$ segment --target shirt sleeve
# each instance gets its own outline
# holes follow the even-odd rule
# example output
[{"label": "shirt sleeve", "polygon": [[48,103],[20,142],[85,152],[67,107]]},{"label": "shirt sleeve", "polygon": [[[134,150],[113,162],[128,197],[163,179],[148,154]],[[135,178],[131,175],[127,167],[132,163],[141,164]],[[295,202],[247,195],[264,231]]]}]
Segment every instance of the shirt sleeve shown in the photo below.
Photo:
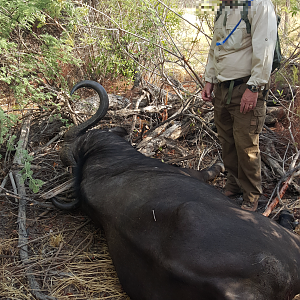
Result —
[{"label": "shirt sleeve", "polygon": [[256,85],[261,86],[267,84],[269,80],[271,72],[275,47],[277,38],[277,20],[273,5],[270,0],[269,1],[259,2],[252,15],[251,12],[248,17],[251,24],[252,48],[253,48],[251,76],[247,84],[252,85]]},{"label": "shirt sleeve", "polygon": [[208,56],[207,64],[205,70],[205,81],[208,82],[213,83],[217,83],[217,79],[215,70],[214,61],[214,50],[216,43],[215,34],[212,39],[209,51]]}]

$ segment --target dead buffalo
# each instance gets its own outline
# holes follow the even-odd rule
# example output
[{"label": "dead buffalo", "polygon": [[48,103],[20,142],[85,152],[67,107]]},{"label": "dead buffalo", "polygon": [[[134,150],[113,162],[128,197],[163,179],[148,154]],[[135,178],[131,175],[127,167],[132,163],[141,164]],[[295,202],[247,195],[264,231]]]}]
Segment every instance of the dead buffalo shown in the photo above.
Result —
[{"label": "dead buffalo", "polygon": [[137,151],[122,138],[125,133],[122,129],[92,130],[85,133],[87,127],[94,125],[105,113],[108,105],[106,92],[97,82],[85,81],[75,85],[72,92],[81,87],[91,87],[97,91],[101,100],[100,108],[91,121],[72,130],[67,134],[62,159],[65,164],[74,166],[78,197],[74,204],[62,204],[54,200],[54,204],[63,209],[71,209],[80,205],[95,223],[104,229],[113,261],[121,284],[132,300],[283,300],[292,299],[294,295],[300,292],[300,241],[299,237],[260,214],[244,211],[229,201],[230,200],[213,187],[199,180],[208,176],[206,172],[198,172],[169,166],[157,160],[146,157]]}]

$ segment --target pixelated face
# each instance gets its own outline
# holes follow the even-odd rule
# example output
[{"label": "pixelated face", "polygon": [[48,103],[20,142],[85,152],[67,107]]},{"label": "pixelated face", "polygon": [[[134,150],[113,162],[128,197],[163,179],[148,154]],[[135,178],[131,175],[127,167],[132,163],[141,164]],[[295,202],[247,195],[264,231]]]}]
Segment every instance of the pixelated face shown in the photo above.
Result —
[{"label": "pixelated face", "polygon": [[251,6],[251,2],[254,0],[219,0],[223,2],[223,3],[226,2],[228,4],[230,4],[230,6],[239,6],[239,4],[243,3],[248,2],[248,5]]},{"label": "pixelated face", "polygon": [[199,0],[201,1],[197,1],[197,5],[196,8],[198,12],[198,13],[202,14],[203,13],[216,13],[218,10],[220,6],[240,7],[243,6],[243,3],[248,2],[248,6],[251,6],[251,1],[254,1],[252,0]]},{"label": "pixelated face", "polygon": [[197,2],[197,8],[196,8],[200,14],[205,13],[205,12],[208,13],[216,12],[219,6],[222,2],[224,0],[201,0]]},{"label": "pixelated face", "polygon": [[229,5],[233,5],[237,3],[238,3],[238,1],[226,0],[221,0],[223,4],[224,3],[225,3]]}]

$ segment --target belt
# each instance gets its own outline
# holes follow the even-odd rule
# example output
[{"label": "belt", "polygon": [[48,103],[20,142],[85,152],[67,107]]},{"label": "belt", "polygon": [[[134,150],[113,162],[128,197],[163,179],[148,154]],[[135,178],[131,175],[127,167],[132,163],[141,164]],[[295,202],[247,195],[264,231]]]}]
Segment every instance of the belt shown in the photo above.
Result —
[{"label": "belt", "polygon": [[246,77],[240,78],[226,81],[219,83],[221,84],[225,86],[225,87],[229,89],[228,92],[228,97],[226,103],[226,104],[230,104],[232,95],[233,88],[237,86],[247,82],[249,80],[250,76],[248,76]]},{"label": "belt", "polygon": [[222,83],[225,87],[229,88],[232,81],[233,83],[233,87],[243,84],[244,82],[243,78],[239,78],[239,79],[230,80],[222,82],[221,85]]}]

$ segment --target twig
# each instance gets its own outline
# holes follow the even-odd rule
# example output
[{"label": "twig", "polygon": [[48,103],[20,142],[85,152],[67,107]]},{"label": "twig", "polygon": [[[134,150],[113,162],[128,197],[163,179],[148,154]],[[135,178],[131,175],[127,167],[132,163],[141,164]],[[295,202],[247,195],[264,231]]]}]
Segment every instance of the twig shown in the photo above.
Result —
[{"label": "twig", "polygon": [[66,131],[67,130],[63,130],[61,131],[54,137],[42,147],[33,153],[36,154],[44,150],[45,149],[51,144],[55,141],[62,137]]},{"label": "twig", "polygon": [[18,245],[18,249],[19,248],[26,245],[30,244],[37,241],[48,237],[52,235],[57,235],[57,234],[71,231],[75,230],[75,232],[85,226],[91,222],[91,220],[87,220],[85,223],[75,228],[65,229],[61,231],[56,232],[47,234],[45,235],[32,240],[28,241],[25,243],[21,245]]},{"label": "twig", "polygon": [[[49,266],[45,272],[43,283],[43,288],[45,285],[47,276],[49,272],[52,265],[52,261],[50,261],[50,265]],[[56,253],[55,252],[54,258],[57,258],[62,249],[62,248],[64,244],[62,241],[59,246],[59,248]]]},{"label": "twig", "polygon": [[13,175],[12,171],[9,172],[9,177],[11,182],[14,193],[15,194],[17,195],[18,194],[16,185]]},{"label": "twig", "polygon": [[65,101],[69,109],[73,122],[77,127],[78,125],[78,123],[76,117],[76,113],[73,111],[69,102],[68,99],[65,99]]},{"label": "twig", "polygon": [[199,121],[216,139],[218,137],[217,133],[212,130],[204,119],[193,114],[185,114],[185,115],[193,118]]},{"label": "twig", "polygon": [[[275,148],[274,144],[272,140],[268,138],[264,138],[267,140],[268,148],[265,149],[266,152],[261,152],[261,156],[264,163],[271,167],[271,169],[275,171],[275,173],[282,177],[286,178],[286,173],[284,169],[278,162],[278,161],[282,163],[282,160]],[[299,152],[298,154],[296,154],[289,168],[290,172],[293,169],[299,156]],[[290,185],[297,191],[300,192],[300,188],[298,184],[292,180],[289,184]],[[271,151],[274,152],[274,156],[277,156],[277,159],[273,157]],[[278,198],[282,198],[278,195]],[[279,193],[279,189],[277,193],[277,194]],[[277,188],[279,188],[278,186],[277,184]]]},{"label": "twig", "polygon": [[[141,101],[146,97],[147,93],[145,90],[143,90],[141,95],[136,102],[135,106],[135,110],[138,110],[138,108],[140,104]],[[130,137],[130,141],[132,141],[133,132],[135,128],[137,117],[136,113],[135,115],[134,113],[133,120],[131,128],[129,135]]]},{"label": "twig", "polygon": [[10,175],[7,174],[4,178],[2,182],[0,187],[3,188],[4,188],[7,182],[8,176]]},{"label": "twig", "polygon": [[[87,248],[89,247],[93,240],[93,233],[91,233],[77,246],[73,252],[74,254],[70,257],[66,259],[64,259],[61,263],[60,261],[60,265],[71,261],[82,252]],[[88,242],[84,245],[84,247],[75,253],[74,252],[89,238],[90,238]],[[56,268],[57,268],[57,266],[53,266],[47,270],[48,272]],[[45,259],[48,261],[53,259],[53,257]],[[28,270],[33,267],[31,265],[28,269]],[[58,257],[55,258],[58,259]],[[39,263],[34,263],[37,264]]]},{"label": "twig", "polygon": [[173,159],[167,160],[166,163],[169,164],[173,164],[181,161],[188,160],[192,159],[196,157],[196,155],[192,154],[193,155],[188,155],[186,156]]},{"label": "twig", "polygon": [[[29,201],[36,205],[38,205],[42,207],[48,208],[52,208],[54,207],[53,204],[48,204],[37,201],[25,196],[22,197],[25,201],[26,200]],[[0,186],[0,189],[4,191],[6,193],[4,194],[0,194],[0,195],[4,195],[10,197],[12,197],[16,199],[21,199],[21,195],[20,197],[18,194],[17,192],[17,194],[8,190],[5,188]]]},{"label": "twig", "polygon": [[71,179],[54,188],[49,191],[46,192],[39,196],[42,197],[40,198],[47,200],[45,199],[50,199],[66,190],[67,190],[74,186],[74,179]]}]

